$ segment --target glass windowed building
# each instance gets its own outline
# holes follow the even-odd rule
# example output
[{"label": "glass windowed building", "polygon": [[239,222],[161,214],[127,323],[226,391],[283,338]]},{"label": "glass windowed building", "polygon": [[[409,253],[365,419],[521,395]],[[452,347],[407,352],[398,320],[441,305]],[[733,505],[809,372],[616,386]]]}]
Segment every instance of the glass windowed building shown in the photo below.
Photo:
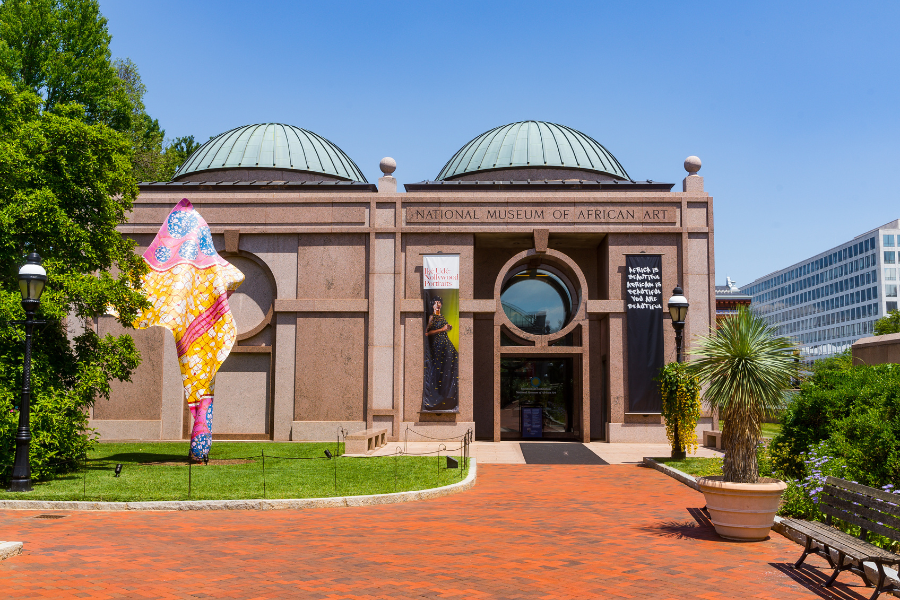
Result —
[{"label": "glass windowed building", "polygon": [[751,306],[761,311],[771,323],[777,325],[780,333],[793,338],[800,344],[803,357],[809,361],[824,358],[846,350],[859,338],[873,335],[874,321],[898,307],[898,254],[900,250],[900,220],[896,220],[858,236],[847,242],[788,267],[760,278],[740,289],[752,297]]}]

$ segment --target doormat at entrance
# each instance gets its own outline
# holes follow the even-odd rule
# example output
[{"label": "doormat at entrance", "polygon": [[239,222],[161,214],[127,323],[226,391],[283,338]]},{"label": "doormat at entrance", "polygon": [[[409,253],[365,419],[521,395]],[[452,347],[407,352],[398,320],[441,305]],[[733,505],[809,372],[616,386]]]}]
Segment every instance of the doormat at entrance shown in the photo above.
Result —
[{"label": "doormat at entrance", "polygon": [[526,464],[539,464],[550,465],[554,464],[567,465],[608,465],[608,463],[582,444],[561,442],[557,443],[521,443],[520,447],[525,460]]}]

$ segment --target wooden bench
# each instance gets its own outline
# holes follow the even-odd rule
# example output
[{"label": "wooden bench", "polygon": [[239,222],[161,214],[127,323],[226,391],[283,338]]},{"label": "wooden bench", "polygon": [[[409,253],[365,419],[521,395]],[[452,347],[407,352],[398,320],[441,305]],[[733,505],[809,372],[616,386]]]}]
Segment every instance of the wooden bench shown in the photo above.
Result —
[{"label": "wooden bench", "polygon": [[[828,523],[812,522],[796,519],[785,519],[782,524],[806,537],[805,550],[793,568],[799,568],[809,554],[814,553],[824,557],[834,570],[824,587],[830,587],[841,571],[848,570],[860,576],[867,586],[871,584],[866,576],[863,561],[875,563],[879,578],[870,600],[874,600],[884,591],[900,591],[900,587],[890,582],[886,584],[885,565],[900,565],[900,556],[870,544],[867,540],[869,531],[900,542],[900,496],[833,477],[828,477],[819,498],[819,507],[826,516]],[[859,539],[830,526],[833,517],[848,524],[860,526],[861,532]],[[837,562],[831,556],[831,549],[837,553]],[[821,544],[823,548],[818,548],[815,543]]]},{"label": "wooden bench", "polygon": [[369,454],[386,444],[386,440],[387,428],[381,428],[379,429],[371,428],[363,431],[356,432],[345,436],[345,447],[344,454],[361,455]]},{"label": "wooden bench", "polygon": [[722,449],[722,432],[718,430],[709,430],[702,433],[704,446],[713,446],[717,449]]}]

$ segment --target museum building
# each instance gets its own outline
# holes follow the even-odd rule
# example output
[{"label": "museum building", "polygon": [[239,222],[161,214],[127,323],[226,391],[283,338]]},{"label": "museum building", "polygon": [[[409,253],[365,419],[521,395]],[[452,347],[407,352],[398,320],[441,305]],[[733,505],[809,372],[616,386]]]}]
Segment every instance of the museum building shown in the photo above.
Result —
[{"label": "museum building", "polygon": [[[585,441],[666,442],[658,400],[649,399],[653,369],[676,358],[675,335],[665,301],[677,285],[691,303],[684,334],[685,344],[715,324],[715,303],[712,198],[705,193],[698,158],[684,162],[689,174],[677,192],[672,184],[632,180],[618,160],[592,137],[571,128],[546,122],[528,121],[497,127],[474,138],[449,159],[433,180],[405,184],[406,193],[398,193],[393,159],[383,159],[378,185],[369,183],[352,159],[327,139],[296,126],[268,123],[238,127],[209,140],[182,165],[171,182],[141,182],[132,214],[119,231],[134,239],[143,254],[174,206],[186,197],[208,223],[217,252],[246,276],[229,301],[238,330],[237,342],[216,377],[214,439],[334,440],[339,426],[351,431],[386,427],[389,439],[416,441],[457,436],[471,429],[478,440],[527,438],[522,417],[528,407],[540,407],[539,438]],[[104,440],[173,440],[190,438],[191,418],[185,405],[174,339],[168,329],[129,330],[144,358],[129,384],[114,382],[110,400],[97,400],[90,422]],[[458,409],[440,412],[423,409],[423,379],[429,308],[423,306],[423,256],[458,256],[458,324],[450,338],[458,354]],[[109,316],[94,323],[100,335],[125,331]],[[634,302],[631,285],[648,287],[645,302]],[[706,416],[697,429],[710,427]]]}]

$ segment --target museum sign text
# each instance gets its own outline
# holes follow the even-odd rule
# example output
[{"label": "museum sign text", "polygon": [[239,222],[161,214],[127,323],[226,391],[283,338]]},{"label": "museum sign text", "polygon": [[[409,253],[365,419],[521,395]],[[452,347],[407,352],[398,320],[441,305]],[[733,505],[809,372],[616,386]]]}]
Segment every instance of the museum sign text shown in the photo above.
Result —
[{"label": "museum sign text", "polygon": [[676,223],[676,207],[672,205],[664,206],[656,205],[624,204],[622,205],[584,205],[580,206],[556,205],[518,207],[500,206],[406,207],[406,223],[478,223],[482,224],[501,223]]}]

